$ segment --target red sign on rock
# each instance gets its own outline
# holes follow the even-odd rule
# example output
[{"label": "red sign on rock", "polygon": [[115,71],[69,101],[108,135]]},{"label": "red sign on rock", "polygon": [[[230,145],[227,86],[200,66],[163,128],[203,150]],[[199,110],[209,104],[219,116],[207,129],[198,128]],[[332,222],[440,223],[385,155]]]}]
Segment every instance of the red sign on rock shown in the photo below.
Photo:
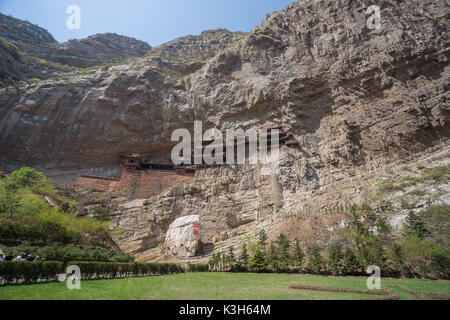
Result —
[{"label": "red sign on rock", "polygon": [[195,222],[194,225],[194,234],[195,236],[199,236],[199,228],[200,226],[198,222]]}]

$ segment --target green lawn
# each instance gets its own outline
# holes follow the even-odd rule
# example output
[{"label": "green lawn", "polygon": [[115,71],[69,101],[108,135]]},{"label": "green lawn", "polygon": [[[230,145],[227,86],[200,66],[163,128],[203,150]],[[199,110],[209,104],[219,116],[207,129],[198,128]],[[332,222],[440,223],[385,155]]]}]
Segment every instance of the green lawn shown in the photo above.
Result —
[{"label": "green lawn", "polygon": [[[109,280],[89,280],[81,281],[81,290],[69,290],[64,283],[55,283],[24,285],[17,285],[0,287],[0,299],[65,299],[116,299],[120,300],[139,299],[163,299],[175,300],[179,299],[198,300],[212,300],[216,299],[235,300],[284,299],[282,300],[305,299],[361,299],[378,297],[374,295],[357,293],[296,290],[288,288],[293,284],[298,284],[355,289],[366,289],[366,277],[342,277],[275,274],[214,273],[184,273],[157,277],[136,278]],[[390,288],[400,295],[401,299],[416,299],[412,295],[396,286],[399,284],[416,291],[450,294],[450,281],[382,279],[382,286]]]}]

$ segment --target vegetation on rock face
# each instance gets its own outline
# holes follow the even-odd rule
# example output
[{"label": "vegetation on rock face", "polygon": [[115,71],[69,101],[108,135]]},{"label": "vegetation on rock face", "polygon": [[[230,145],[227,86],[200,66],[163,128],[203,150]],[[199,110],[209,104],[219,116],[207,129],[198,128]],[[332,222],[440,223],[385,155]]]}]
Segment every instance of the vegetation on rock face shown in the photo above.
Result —
[{"label": "vegetation on rock face", "polygon": [[[354,205],[349,208],[350,219],[348,227],[341,232],[339,242],[333,243],[324,248],[319,247],[314,241],[302,244],[306,247],[307,257],[304,265],[305,255],[300,244],[301,242],[298,238],[291,243],[284,234],[280,234],[276,240],[267,245],[265,232],[258,232],[255,249],[251,250],[249,255],[246,248],[254,246],[244,242],[241,247],[240,259],[236,265],[230,260],[223,263],[220,254],[214,255],[210,263],[210,269],[222,271],[229,270],[233,271],[237,270],[283,272],[294,272],[303,271],[315,274],[352,275],[364,274],[368,266],[375,265],[381,268],[382,276],[396,276],[438,278],[448,279],[450,275],[450,250],[447,245],[448,241],[442,234],[448,235],[448,224],[441,224],[431,232],[429,227],[422,217],[431,213],[438,214],[448,218],[449,208],[431,208],[421,214],[409,213],[404,229],[403,235],[394,235],[390,227],[384,218],[374,213],[373,209],[366,205],[358,206]],[[438,221],[442,221],[446,218],[438,217]]]},{"label": "vegetation on rock face", "polygon": [[[129,261],[133,259],[130,255],[118,255],[103,248],[103,239],[108,236],[108,222],[88,217],[77,217],[74,201],[59,194],[43,174],[31,168],[25,167],[13,172],[10,176],[0,180],[0,238],[2,242],[23,243],[12,247],[1,246],[5,252],[12,251],[13,255],[23,251],[29,253],[35,253],[40,252],[42,256],[48,260],[68,261],[73,260],[116,261]],[[103,208],[98,212],[103,219],[107,214]],[[54,206],[54,202],[63,204],[60,206]]]},{"label": "vegetation on rock face", "polygon": [[113,250],[112,250],[97,246],[81,246],[61,244],[56,244],[41,246],[32,245],[29,241],[26,241],[17,246],[9,247],[2,245],[0,246],[5,254],[11,254],[15,257],[22,252],[33,254],[39,253],[41,257],[48,261],[60,261],[64,262],[73,261],[87,261],[110,262],[127,262],[134,261],[134,257],[132,255],[125,253],[117,253]]}]

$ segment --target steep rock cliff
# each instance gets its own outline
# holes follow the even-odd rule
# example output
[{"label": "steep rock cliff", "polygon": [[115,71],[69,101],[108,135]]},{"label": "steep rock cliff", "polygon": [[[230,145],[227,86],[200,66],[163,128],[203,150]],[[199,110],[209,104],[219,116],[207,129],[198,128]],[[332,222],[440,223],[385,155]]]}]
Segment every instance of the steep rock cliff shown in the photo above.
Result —
[{"label": "steep rock cliff", "polygon": [[[127,65],[106,67],[86,75],[70,74],[58,79],[49,79],[36,84],[0,89],[0,167],[11,169],[25,164],[44,169],[98,168],[117,166],[119,154],[130,152],[150,153],[155,161],[169,161],[171,148],[170,135],[177,128],[193,129],[193,120],[202,120],[205,128],[257,128],[276,125],[293,132],[299,146],[295,148],[282,147],[279,173],[269,176],[262,175],[260,166],[225,166],[200,172],[196,179],[174,187],[153,198],[130,202],[116,198],[114,222],[124,230],[119,242],[124,250],[140,255],[143,260],[153,259],[163,253],[158,250],[171,223],[181,216],[200,214],[201,236],[205,255],[211,245],[254,232],[257,228],[280,229],[284,221],[275,220],[282,214],[306,209],[312,210],[341,201],[365,201],[363,182],[371,172],[396,161],[414,160],[419,154],[447,145],[449,134],[449,7],[444,0],[384,1],[379,2],[382,18],[380,29],[367,29],[367,10],[372,1],[297,1],[282,11],[273,14],[245,37],[222,50],[204,63],[187,59],[169,59],[163,55],[179,56],[174,45],[158,50],[159,57],[149,56]],[[183,38],[180,48],[189,47]],[[189,48],[187,55],[197,51]]]}]

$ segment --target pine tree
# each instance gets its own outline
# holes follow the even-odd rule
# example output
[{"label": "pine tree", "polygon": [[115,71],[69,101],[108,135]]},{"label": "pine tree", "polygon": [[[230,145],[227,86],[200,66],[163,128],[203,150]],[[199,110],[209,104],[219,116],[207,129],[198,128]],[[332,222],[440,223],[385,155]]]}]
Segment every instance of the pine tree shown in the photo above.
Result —
[{"label": "pine tree", "polygon": [[318,273],[322,270],[324,263],[323,259],[321,255],[317,246],[313,246],[310,251],[309,256],[308,266],[308,270],[313,273]]},{"label": "pine tree", "polygon": [[253,270],[259,271],[265,267],[265,263],[264,256],[263,252],[258,248],[255,252],[251,258],[249,263],[249,267]]},{"label": "pine tree", "polygon": [[232,269],[234,268],[236,261],[234,253],[233,247],[230,247],[228,253],[226,260],[227,258],[227,263],[229,268]]},{"label": "pine tree", "polygon": [[294,267],[301,268],[303,263],[304,255],[304,254],[300,247],[298,239],[296,239],[293,246],[293,250],[291,258],[292,264]]},{"label": "pine tree", "polygon": [[342,246],[338,244],[337,245],[333,245],[327,250],[329,251],[328,266],[331,271],[334,275],[338,275],[341,273],[342,269],[342,259],[343,261]]},{"label": "pine tree", "polygon": [[247,251],[247,247],[245,242],[244,241],[239,257],[239,262],[238,260],[239,266],[240,268],[246,270],[248,266],[249,256]]},{"label": "pine tree", "polygon": [[258,234],[258,245],[259,249],[263,252],[265,252],[267,245],[267,235],[264,229],[262,229]]},{"label": "pine tree", "polygon": [[373,259],[372,257],[373,264],[379,267],[383,270],[385,270],[387,266],[386,261],[387,263],[387,257],[385,253],[385,250],[383,246],[380,242],[381,241],[375,241],[375,244],[372,249],[373,254],[372,252]]},{"label": "pine tree", "polygon": [[278,238],[277,237],[276,243],[278,247],[277,249],[278,253],[279,267],[282,270],[287,270],[289,267],[290,260],[289,249],[290,246],[289,241],[283,233],[281,233]]},{"label": "pine tree", "polygon": [[430,231],[427,228],[423,220],[419,215],[414,213],[415,212],[410,211],[406,219],[404,227],[404,236],[411,235],[418,237],[416,238],[423,239],[430,235]]},{"label": "pine tree", "polygon": [[344,274],[356,274],[361,268],[360,264],[356,256],[350,248],[346,248],[343,255],[343,270]]},{"label": "pine tree", "polygon": [[209,270],[213,270],[214,272],[215,268],[214,262],[215,258],[215,253],[213,253],[212,258],[208,261],[209,269]]},{"label": "pine tree", "polygon": [[274,271],[278,271],[279,270],[279,266],[278,253],[277,249],[272,242],[270,245],[267,256],[266,260],[266,264]]},{"label": "pine tree", "polygon": [[222,271],[226,270],[228,268],[228,264],[227,257],[225,253],[224,252],[221,256],[222,266]]}]

